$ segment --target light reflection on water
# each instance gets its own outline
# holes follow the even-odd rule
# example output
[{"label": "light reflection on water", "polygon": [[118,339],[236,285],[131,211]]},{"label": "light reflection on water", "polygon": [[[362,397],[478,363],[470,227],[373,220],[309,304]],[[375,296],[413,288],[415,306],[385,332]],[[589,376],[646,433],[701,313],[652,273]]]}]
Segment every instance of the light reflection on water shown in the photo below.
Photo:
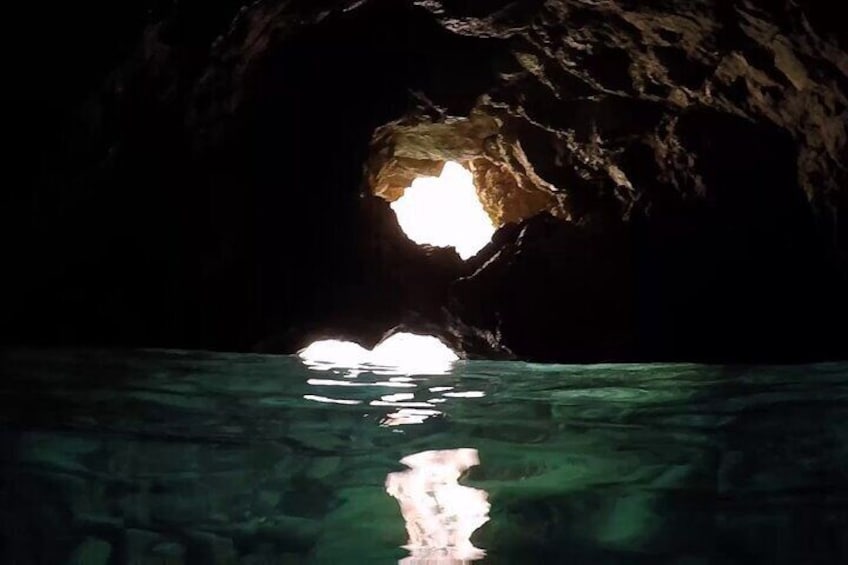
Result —
[{"label": "light reflection on water", "polygon": [[[407,563],[460,561],[463,536],[452,533],[450,519],[433,517],[433,504],[445,487],[417,465],[398,465],[405,456],[462,447],[478,450],[482,462],[469,485],[488,493],[490,519],[470,537],[493,563],[592,563],[600,565],[691,564],[797,565],[803,563],[848,563],[848,432],[848,367],[845,363],[775,367],[670,365],[544,366],[513,362],[461,361],[448,374],[406,373],[383,376],[368,367],[355,374],[341,368],[313,371],[296,358],[187,352],[32,351],[0,354],[0,563],[63,563],[92,544],[113,548],[113,562],[182,562],[179,552],[206,564],[206,545],[231,563],[391,563],[409,555]],[[404,502],[386,492],[387,476],[409,480]],[[372,384],[367,387],[309,383],[310,379]],[[374,386],[377,382],[412,383],[412,387]],[[149,545],[125,543],[139,538],[152,540]]]},{"label": "light reflection on water", "polygon": [[[367,401],[369,406],[396,409],[379,418],[379,426],[390,427],[421,424],[444,413],[435,407],[452,399],[477,399],[486,396],[482,390],[457,390],[454,384],[433,383],[432,379],[449,375],[458,357],[435,338],[408,334],[395,334],[370,351],[350,343],[325,341],[317,342],[298,354],[304,364],[312,369],[334,373],[341,378],[306,379],[309,386],[336,391],[335,395],[372,388],[404,388],[408,391],[383,394]],[[483,558],[486,553],[471,543],[471,535],[489,520],[490,505],[486,491],[458,484],[459,477],[468,469],[480,463],[477,448],[422,451],[405,457],[400,462],[407,466],[407,470],[388,474],[385,483],[386,492],[398,501],[408,535],[409,557],[400,560],[399,565],[420,565],[431,564],[458,565]],[[303,399],[332,404],[362,404],[364,400],[308,394]],[[384,380],[368,380],[373,376]]]},{"label": "light reflection on water", "polygon": [[[314,370],[333,373],[340,378],[311,378],[307,380],[307,385],[337,390],[331,397],[324,394],[303,394],[304,399],[324,403],[353,405],[366,403],[374,407],[398,408],[379,419],[382,426],[396,426],[424,423],[427,419],[444,414],[435,406],[453,398],[481,398],[485,396],[484,392],[475,390],[455,391],[455,386],[438,385],[431,387],[430,379],[450,374],[458,357],[435,337],[403,333],[397,333],[386,339],[370,351],[354,343],[331,340],[317,341],[301,351],[298,356],[307,367]],[[379,399],[341,398],[342,389],[369,388],[375,387],[414,389],[422,388],[423,398],[417,398],[414,392],[381,395]],[[389,377],[381,380],[369,380],[372,376]]]},{"label": "light reflection on water", "polygon": [[393,426],[413,424],[421,424],[429,418],[433,416],[441,415],[440,411],[432,409],[408,408],[400,408],[398,411],[387,414],[380,422],[383,426]]},{"label": "light reflection on water", "polygon": [[327,397],[316,395],[304,395],[303,398],[309,400],[325,403],[335,404],[350,405],[354,405],[361,404],[361,401],[357,400],[335,399]]},{"label": "light reflection on water", "polygon": [[486,553],[472,544],[470,538],[473,533],[489,520],[490,505],[486,491],[458,484],[458,480],[465,470],[480,463],[478,450],[470,448],[424,451],[400,459],[410,469],[388,474],[385,484],[386,492],[398,500],[409,537],[407,548],[410,552],[410,556],[400,561],[400,565],[422,565],[432,563],[455,565],[483,558]]},{"label": "light reflection on water", "polygon": [[[303,399],[317,402],[354,405],[367,403],[371,407],[395,408],[399,409],[386,415],[380,421],[381,425],[392,426],[423,423],[429,418],[443,415],[438,405],[460,399],[479,399],[485,397],[485,392],[478,390],[455,391],[455,387],[451,386],[427,387],[428,381],[433,375],[423,375],[405,382],[387,381],[368,381],[369,376],[374,374],[369,371],[359,372],[353,379],[348,375],[343,379],[307,379],[307,385],[321,388],[321,394],[304,394]],[[382,388],[389,389],[404,388],[407,392],[400,393],[377,394],[378,398],[349,398],[345,393],[352,391],[360,392],[362,388]]]}]

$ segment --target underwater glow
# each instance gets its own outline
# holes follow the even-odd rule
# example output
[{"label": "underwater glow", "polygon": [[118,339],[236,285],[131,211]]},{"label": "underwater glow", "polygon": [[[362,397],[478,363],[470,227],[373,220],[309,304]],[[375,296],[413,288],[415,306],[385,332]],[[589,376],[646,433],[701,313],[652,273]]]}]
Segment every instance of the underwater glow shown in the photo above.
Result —
[{"label": "underwater glow", "polygon": [[[310,367],[321,370],[338,369],[360,369],[370,366],[388,368],[393,373],[420,374],[443,374],[449,371],[454,361],[458,360],[458,356],[449,348],[435,337],[406,333],[396,333],[379,344],[370,351],[352,342],[333,340],[316,341],[299,352],[298,356]],[[340,384],[336,382],[330,383],[316,382],[315,384]],[[398,381],[392,386],[405,386]]]},{"label": "underwater glow", "polygon": [[404,192],[402,196],[390,205],[394,211],[405,234],[416,243],[444,247],[454,247],[463,260],[472,257],[490,241],[495,231],[495,227],[483,207],[476,190],[471,172],[456,162],[446,162],[440,177],[418,177]]},{"label": "underwater glow", "polygon": [[399,461],[410,468],[405,471],[390,473],[387,477],[385,485],[387,493],[398,500],[409,537],[407,548],[412,555],[398,563],[406,565],[430,563],[458,564],[485,557],[485,552],[472,544],[470,538],[475,531],[489,520],[490,505],[486,491],[458,484],[458,480],[465,470],[479,464],[479,454],[475,448],[424,451],[404,458]]}]

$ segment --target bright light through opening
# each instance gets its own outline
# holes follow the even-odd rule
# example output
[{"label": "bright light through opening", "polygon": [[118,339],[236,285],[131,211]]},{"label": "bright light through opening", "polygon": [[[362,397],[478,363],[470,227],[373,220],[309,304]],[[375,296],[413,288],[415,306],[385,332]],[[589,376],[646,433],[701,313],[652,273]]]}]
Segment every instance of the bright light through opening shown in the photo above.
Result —
[{"label": "bright light through opening", "polygon": [[368,350],[355,343],[336,340],[324,340],[315,342],[299,352],[299,357],[310,366],[317,369],[343,369],[362,368],[368,366],[377,366],[392,369],[393,371],[411,374],[439,374],[449,371],[453,362],[459,357],[436,337],[405,333],[396,333],[379,344],[372,350]]},{"label": "bright light through opening", "polygon": [[471,172],[455,162],[446,162],[440,177],[419,177],[406,189],[401,197],[390,205],[394,211],[403,230],[409,238],[419,244],[427,244],[440,247],[454,247],[463,260],[472,257],[491,240],[495,227],[479,200]]}]

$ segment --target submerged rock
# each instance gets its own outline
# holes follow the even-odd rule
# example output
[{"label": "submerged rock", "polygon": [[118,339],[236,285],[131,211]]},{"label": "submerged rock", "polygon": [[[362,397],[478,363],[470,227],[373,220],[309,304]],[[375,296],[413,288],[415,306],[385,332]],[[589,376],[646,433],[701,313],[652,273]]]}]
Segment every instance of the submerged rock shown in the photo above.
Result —
[{"label": "submerged rock", "polygon": [[237,554],[232,540],[227,538],[206,532],[194,531],[186,533],[187,541],[187,557],[190,562],[205,563],[212,565],[232,565],[237,563]]},{"label": "submerged rock", "polygon": [[110,544],[103,540],[95,538],[86,538],[74,551],[66,565],[108,565],[112,552],[112,548]]}]

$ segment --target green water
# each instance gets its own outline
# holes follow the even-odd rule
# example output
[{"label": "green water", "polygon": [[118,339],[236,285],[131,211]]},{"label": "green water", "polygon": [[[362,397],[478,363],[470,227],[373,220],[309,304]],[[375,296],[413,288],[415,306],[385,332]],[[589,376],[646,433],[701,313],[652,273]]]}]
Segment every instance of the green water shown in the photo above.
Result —
[{"label": "green water", "polygon": [[[27,351],[2,353],[0,385],[0,563],[172,564],[371,563],[462,563],[449,549],[411,547],[398,498],[387,494],[387,477],[408,477],[402,458],[435,450],[472,449],[480,461],[462,474],[460,492],[482,496],[488,505],[488,520],[470,537],[481,563],[673,564],[846,563],[848,552],[848,364],[783,367],[710,367],[691,365],[550,366],[508,362],[459,362],[447,374],[417,375],[313,371],[292,357],[175,352]],[[448,528],[460,518],[447,516]]]}]

